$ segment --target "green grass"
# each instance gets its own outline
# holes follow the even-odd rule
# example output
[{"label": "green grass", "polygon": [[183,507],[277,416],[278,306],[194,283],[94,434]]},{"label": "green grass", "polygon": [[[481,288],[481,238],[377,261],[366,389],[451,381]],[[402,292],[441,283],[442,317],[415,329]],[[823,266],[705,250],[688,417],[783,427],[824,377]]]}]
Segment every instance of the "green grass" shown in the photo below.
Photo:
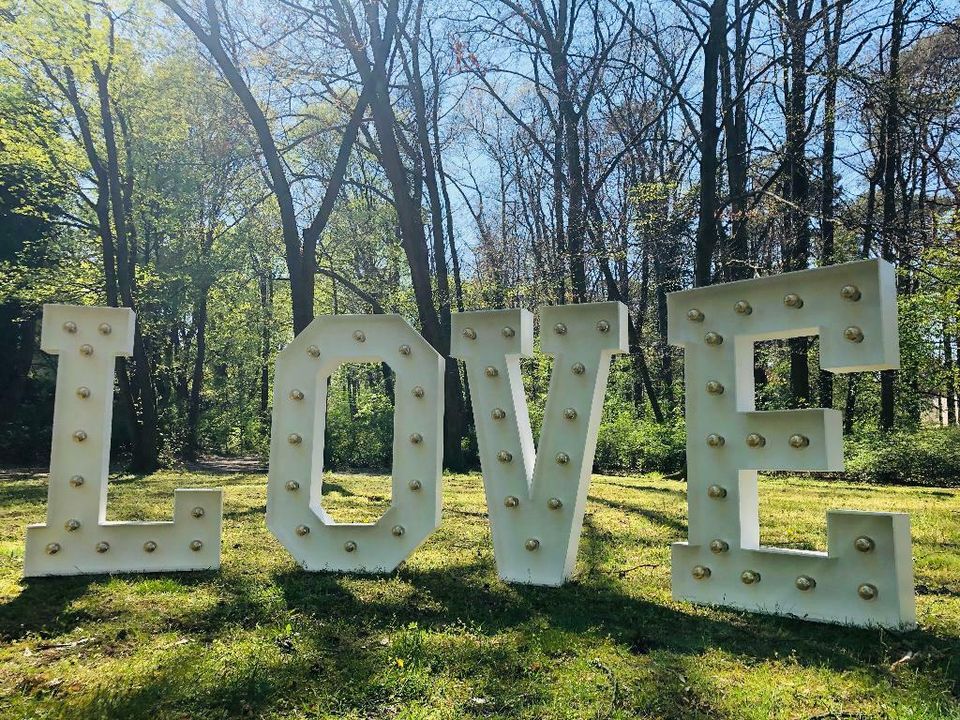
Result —
[{"label": "green grass", "polygon": [[[110,519],[168,518],[174,487],[225,487],[223,566],[219,572],[21,580],[24,525],[44,520],[45,477],[33,474],[0,475],[0,718],[757,718],[960,718],[960,489],[882,488],[833,482],[766,480],[761,486],[764,543],[823,550],[827,508],[906,510],[913,518],[920,628],[909,633],[848,629],[672,602],[669,587],[669,543],[686,537],[685,485],[652,477],[594,477],[575,578],[561,589],[510,586],[497,580],[479,475],[446,477],[444,522],[399,571],[383,578],[304,573],[267,531],[264,520],[265,478],[261,475],[163,472],[146,478],[119,475],[111,484]],[[368,520],[378,514],[390,492],[386,478],[368,475],[334,475],[327,503],[343,518]]]}]

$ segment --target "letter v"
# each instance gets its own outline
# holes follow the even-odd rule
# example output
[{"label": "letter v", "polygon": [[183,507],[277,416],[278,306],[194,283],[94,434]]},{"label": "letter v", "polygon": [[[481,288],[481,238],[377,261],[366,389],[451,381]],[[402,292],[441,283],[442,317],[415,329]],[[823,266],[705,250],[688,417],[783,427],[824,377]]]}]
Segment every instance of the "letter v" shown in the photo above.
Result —
[{"label": "letter v", "polygon": [[466,362],[498,575],[506,581],[542,585],[562,585],[574,568],[612,354],[627,352],[627,308],[620,302],[544,307],[541,312],[542,351],[555,357],[538,448],[534,449],[519,359],[533,354],[533,315],[521,309],[458,313],[453,316],[452,355]]}]

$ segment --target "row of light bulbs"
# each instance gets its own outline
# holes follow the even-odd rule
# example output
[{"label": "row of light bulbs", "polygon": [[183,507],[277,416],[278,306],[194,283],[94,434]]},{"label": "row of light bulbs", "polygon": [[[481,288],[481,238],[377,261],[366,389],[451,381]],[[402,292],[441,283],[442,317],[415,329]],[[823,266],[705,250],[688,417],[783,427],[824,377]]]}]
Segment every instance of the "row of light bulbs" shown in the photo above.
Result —
[{"label": "row of light bulbs", "polygon": [[[46,553],[53,556],[62,550],[62,545],[57,542],[52,542],[46,545]],[[96,552],[102,554],[110,551],[110,544],[105,541],[100,541],[95,546]],[[143,550],[148,553],[152,553],[157,550],[158,544],[154,541],[150,540],[143,543]],[[196,539],[190,542],[189,547],[193,552],[199,552],[203,547],[203,541]],[[70,522],[76,522],[79,527],[79,521],[68,521],[68,526]],[[69,526],[67,529],[72,530]]]},{"label": "row of light bulbs", "polygon": [[[841,298],[848,301],[855,302],[859,301],[862,296],[860,289],[855,285],[844,285],[840,291]],[[783,304],[787,307],[794,309],[799,309],[803,308],[804,304],[802,297],[795,293],[789,293],[783,296]],[[752,314],[753,309],[750,303],[745,300],[739,300],[734,305],[734,310],[737,314],[746,315]],[[690,321],[697,322],[703,322],[706,316],[702,311],[696,308],[691,308],[687,313],[687,317]]]},{"label": "row of light bulbs", "polygon": [[[605,334],[609,332],[611,328],[609,321],[605,320],[599,320],[595,326],[598,332]],[[472,340],[476,340],[478,335],[475,329],[471,327],[467,327],[462,331],[462,335],[465,339]],[[565,323],[556,323],[553,328],[553,332],[558,335],[565,335],[569,332]],[[504,338],[511,338],[515,336],[515,331],[511,326],[506,326],[501,329],[501,333]]]},{"label": "row of light bulbs", "polygon": [[[504,502],[506,508],[513,509],[519,506],[520,502],[519,498],[515,496],[509,495],[505,497]],[[559,498],[553,497],[546,502],[549,509],[554,510],[562,509],[563,503]]]},{"label": "row of light bulbs", "polygon": [[[860,598],[864,600],[874,600],[879,594],[876,585],[869,583],[863,583],[858,586],[857,591]],[[813,577],[806,575],[799,575],[794,582],[795,586],[799,591],[807,592],[816,588],[817,583]],[[759,572],[751,570],[745,570],[740,575],[741,583],[748,585],[756,585],[762,580]],[[697,580],[705,580],[711,578],[712,572],[708,566],[696,565],[691,572],[692,576]]]},{"label": "row of light bulbs", "polygon": [[[853,545],[858,552],[865,553],[873,552],[876,546],[875,542],[870,536],[862,535],[855,538]],[[865,582],[858,587],[858,595],[865,600],[872,600],[876,598],[878,593],[876,586]],[[802,591],[813,590],[816,586],[815,578],[805,575],[797,576],[795,586]],[[709,543],[709,548],[712,553],[720,555],[729,551],[729,543],[721,539],[715,539]],[[741,573],[741,580],[744,584],[751,585],[759,583],[761,579],[760,573],[752,570],[746,570]],[[709,578],[713,572],[708,566],[696,565],[691,572],[692,576],[698,580],[704,580]],[[726,490],[713,484],[710,488],[710,497],[726,497]]]},{"label": "row of light bulbs", "polygon": [[[316,345],[313,344],[308,346],[306,351],[308,355],[315,359],[319,358],[321,354],[320,348]],[[402,344],[398,347],[398,351],[401,355],[408,356],[412,354],[412,349],[410,345],[406,344]],[[355,341],[362,343],[366,341],[366,337],[364,332],[360,330],[355,330],[352,336]]]},{"label": "row of light bulbs", "polygon": [[[758,433],[749,433],[745,438],[745,442],[748,447],[755,449],[765,447],[767,442],[765,437]],[[794,434],[789,437],[788,442],[791,447],[795,449],[802,449],[809,446],[810,441],[807,436],[800,434]],[[716,448],[724,447],[726,441],[725,437],[716,433],[710,433],[706,438],[706,443],[709,447]]]},{"label": "row of light bulbs", "polygon": [[[855,303],[861,299],[862,293],[856,285],[844,285],[840,291],[841,298]],[[849,326],[844,331],[844,336],[849,342],[860,343],[865,339],[862,329],[856,326]],[[783,304],[787,307],[794,309],[800,309],[805,305],[803,300],[797,293],[787,293],[783,299]],[[739,300],[734,305],[734,310],[737,314],[745,316],[752,314],[753,308],[747,300]],[[709,345],[718,346],[724,342],[723,336],[716,332],[710,331],[705,334],[704,341]],[[706,318],[705,313],[697,308],[691,308],[687,313],[688,321],[702,323]]]}]

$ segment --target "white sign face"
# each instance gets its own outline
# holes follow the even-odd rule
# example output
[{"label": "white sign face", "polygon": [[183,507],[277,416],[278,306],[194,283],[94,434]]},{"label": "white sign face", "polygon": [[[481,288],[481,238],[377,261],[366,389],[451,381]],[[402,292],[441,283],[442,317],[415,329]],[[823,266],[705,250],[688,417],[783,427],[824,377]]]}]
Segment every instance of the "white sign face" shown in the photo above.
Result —
[{"label": "white sign face", "polygon": [[24,576],[71,575],[90,573],[176,571],[218,568],[220,564],[220,540],[222,513],[222,494],[220,490],[175,490],[173,522],[106,522],[107,490],[115,364],[117,356],[129,356],[133,345],[135,316],[132,310],[120,308],[45,305],[43,319],[41,349],[59,356],[53,427],[46,525],[28,525],[24,565]]},{"label": "white sign face", "polygon": [[466,361],[484,484],[499,577],[510,582],[560,586],[574,570],[611,355],[627,351],[627,309],[621,302],[545,307],[541,312],[541,351],[555,357],[538,448],[534,449],[519,361],[521,357],[533,354],[533,316],[521,309],[459,313],[453,316],[452,355]]},{"label": "white sign face", "polygon": [[[305,569],[366,572],[389,572],[412,553],[439,525],[441,509],[443,382],[444,359],[400,315],[319,316],[279,354],[276,369],[268,487],[267,526]],[[322,479],[327,380],[338,366],[347,362],[387,362],[396,374],[391,508],[374,524],[335,523],[322,506]]]},{"label": "white sign face", "polygon": [[673,544],[672,581],[674,598],[810,619],[857,625],[910,626],[916,623],[909,519],[906,514],[832,511],[827,515],[828,553],[761,547],[759,538],[757,470],[838,471],[843,469],[841,414],[831,409],[755,412],[754,342],[819,334],[821,367],[832,372],[855,372],[899,367],[895,275],[891,264],[872,260],[689,290],[668,295],[669,340],[685,349],[689,542]]}]

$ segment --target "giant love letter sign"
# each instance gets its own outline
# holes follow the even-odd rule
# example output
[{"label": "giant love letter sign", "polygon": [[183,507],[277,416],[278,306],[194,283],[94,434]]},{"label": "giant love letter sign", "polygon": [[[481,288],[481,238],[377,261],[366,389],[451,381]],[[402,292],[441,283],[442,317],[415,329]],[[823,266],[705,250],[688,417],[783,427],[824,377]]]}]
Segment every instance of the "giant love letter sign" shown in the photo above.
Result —
[{"label": "giant love letter sign", "polygon": [[[374,572],[390,572],[422,543],[439,524],[441,508],[443,358],[399,315],[318,317],[279,354],[276,367],[268,488],[267,523],[271,531],[305,569]],[[374,524],[335,523],[322,506],[322,477],[327,381],[333,371],[343,362],[381,362],[388,362],[396,374],[391,508]]]},{"label": "giant love letter sign", "polygon": [[627,312],[624,304],[613,302],[543,308],[541,312],[542,352],[555,356],[539,444],[535,452],[518,358],[531,355],[533,347],[533,315],[521,309],[459,313],[453,317],[452,355],[466,362],[497,568],[502,580],[541,585],[561,585],[574,569],[611,356],[627,351]]},{"label": "giant love letter sign", "polygon": [[841,417],[838,411],[820,409],[755,412],[754,342],[819,334],[821,367],[832,372],[852,372],[899,367],[894,269],[888,263],[873,260],[671,293],[668,299],[669,340],[685,349],[689,542],[673,545],[672,581],[675,598],[819,620],[858,625],[911,626],[916,623],[909,518],[906,514],[835,511],[827,513],[828,553],[762,547],[759,542],[757,470],[838,471],[843,469]]},{"label": "giant love letter sign", "polygon": [[174,522],[106,522],[107,492],[115,358],[129,355],[133,345],[135,316],[130,309],[45,305],[40,346],[46,352],[59,355],[53,427],[46,524],[27,526],[24,576],[69,575],[88,573],[211,569],[220,566],[221,490],[175,490]]}]

